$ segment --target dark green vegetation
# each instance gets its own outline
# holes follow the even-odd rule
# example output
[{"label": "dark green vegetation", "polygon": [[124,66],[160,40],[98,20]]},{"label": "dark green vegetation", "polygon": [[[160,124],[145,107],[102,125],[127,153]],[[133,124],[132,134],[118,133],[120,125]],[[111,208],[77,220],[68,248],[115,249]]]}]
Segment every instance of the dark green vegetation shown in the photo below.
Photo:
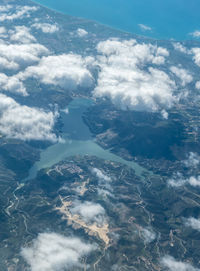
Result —
[{"label": "dark green vegetation", "polygon": [[[24,183],[23,181],[29,174],[29,170],[39,158],[42,151],[52,144],[48,142],[12,140],[2,136],[0,142],[0,271],[22,271],[30,269],[20,253],[22,247],[31,245],[32,240],[36,239],[39,233],[48,232],[54,232],[69,236],[76,236],[87,242],[98,244],[97,250],[81,261],[86,261],[89,270],[129,270],[148,271],[164,270],[160,263],[160,259],[166,255],[171,255],[177,260],[189,262],[193,265],[200,268],[200,259],[199,255],[200,243],[200,232],[185,226],[183,218],[193,217],[198,218],[200,214],[200,206],[199,187],[193,187],[187,184],[178,188],[168,187],[168,179],[178,171],[189,178],[190,172],[182,161],[187,158],[188,152],[194,152],[200,154],[199,119],[200,99],[193,83],[191,83],[187,99],[183,97],[178,105],[169,110],[169,119],[163,119],[159,113],[136,112],[128,110],[123,111],[116,107],[108,100],[97,99],[82,115],[85,124],[89,127],[91,135],[78,134],[75,139],[82,139],[92,137],[102,147],[129,161],[135,161],[147,169],[142,175],[138,174],[132,169],[124,165],[92,156],[74,156],[64,160],[50,168],[43,169],[38,172],[37,177]],[[92,22],[59,14],[41,7],[34,15],[39,18],[45,18],[48,14],[53,22],[60,25],[62,30],[49,36],[35,30],[34,34],[37,38],[38,42],[44,45],[55,55],[72,52],[85,56],[95,56],[98,42],[113,37],[117,37],[125,39],[136,38],[138,42],[149,42],[163,46],[170,51],[170,58],[165,67],[179,63],[193,72],[194,81],[198,80],[199,69],[189,57],[174,50],[171,42],[150,40],[145,38],[119,32]],[[74,91],[67,91],[57,86],[43,84],[38,80],[31,78],[24,81],[30,95],[25,97],[9,94],[17,101],[28,106],[36,106],[47,110],[52,109],[52,105],[64,110],[70,102],[77,97],[92,97],[92,89],[79,88]],[[62,205],[62,198],[68,202],[87,201],[100,204],[105,210],[105,219],[108,226],[109,245],[97,234],[92,235],[80,223],[70,222],[68,217],[58,210]],[[68,34],[80,27],[86,29],[89,33],[87,39],[82,38]],[[59,117],[54,128],[56,135],[62,135],[65,131],[62,117]],[[108,178],[104,181],[93,172],[95,167]],[[25,18],[16,23],[20,25],[30,26],[30,18]],[[17,4],[33,5],[27,0],[18,0]],[[99,70],[97,66],[92,72],[96,81]],[[188,48],[199,45],[193,42],[183,44]],[[198,164],[192,173],[197,177],[200,168]],[[10,22],[3,22],[6,27],[10,27]],[[73,139],[73,130],[70,134],[69,127],[67,131]],[[79,267],[70,270],[83,270]],[[1,5],[8,2],[0,0]]]},{"label": "dark green vegetation", "polygon": [[[20,187],[11,194],[9,205],[6,209],[6,215],[1,223],[10,231],[9,235],[4,232],[1,244],[2,249],[1,260],[5,271],[9,266],[13,266],[14,270],[22,270],[24,263],[21,257],[16,252],[20,250],[19,244],[24,245],[37,236],[38,232],[57,232],[67,235],[75,235],[86,240],[98,243],[99,247],[89,262],[91,263],[89,270],[94,270],[95,263],[100,259],[96,270],[104,270],[116,266],[125,270],[132,268],[136,270],[157,270],[159,266],[159,258],[168,253],[182,260],[186,258],[197,264],[199,257],[199,235],[193,233],[193,231],[182,226],[182,218],[191,215],[198,215],[200,199],[195,190],[181,189],[175,192],[173,188],[166,187],[165,178],[149,176],[144,181],[135,175],[133,170],[121,165],[108,162],[91,157],[75,157],[60,163],[49,169],[40,171],[37,177],[24,186]],[[63,205],[59,197],[65,198],[69,201],[77,200],[97,202],[106,210],[106,219],[109,226],[109,232],[110,244],[104,252],[105,243],[97,236],[89,236],[82,227],[77,227],[67,224],[67,218],[55,208]],[[103,185],[91,170],[97,167],[111,178],[111,191],[106,194],[108,183]],[[147,241],[143,234],[144,228],[153,231],[155,235],[151,242]],[[83,183],[88,180],[84,194],[80,193]],[[17,264],[13,262],[15,257],[20,260]],[[5,249],[5,243],[10,247]]]}]

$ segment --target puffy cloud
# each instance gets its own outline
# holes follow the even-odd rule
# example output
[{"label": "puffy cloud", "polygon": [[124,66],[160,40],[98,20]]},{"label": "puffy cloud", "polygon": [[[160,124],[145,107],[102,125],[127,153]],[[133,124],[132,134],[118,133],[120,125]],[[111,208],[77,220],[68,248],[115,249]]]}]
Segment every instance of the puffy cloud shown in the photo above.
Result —
[{"label": "puffy cloud", "polygon": [[[137,44],[135,40],[124,41],[112,40],[107,40],[98,44],[97,51],[102,54],[98,59],[99,65],[101,69],[98,80],[98,84],[94,91],[94,96],[99,97],[109,97],[113,103],[119,106],[123,109],[129,109],[141,111],[151,111],[155,112],[170,108],[179,99],[173,95],[173,92],[176,87],[175,83],[169,77],[165,72],[154,67],[156,65],[164,64],[166,58],[169,54],[165,48],[154,46],[150,44]],[[154,66],[149,68],[150,64]]]},{"label": "puffy cloud", "polygon": [[186,166],[190,168],[196,168],[200,163],[200,157],[197,153],[191,152],[190,152],[187,159],[184,161],[183,161]]},{"label": "puffy cloud", "polygon": [[54,33],[59,31],[59,28],[57,24],[41,23],[35,23],[31,26],[37,29],[42,31],[44,33]]},{"label": "puffy cloud", "polygon": [[[5,68],[13,68],[13,69],[20,66],[21,65],[29,65],[34,63],[40,60],[40,55],[45,55],[49,52],[47,48],[40,44],[35,43],[27,44],[8,44],[4,42],[0,43],[0,65],[1,63],[1,58],[2,60],[2,64],[5,63]],[[11,62],[9,66],[7,62]]]},{"label": "puffy cloud", "polygon": [[42,83],[47,84],[57,85],[65,89],[70,90],[76,90],[77,87],[88,88],[92,87],[94,83],[93,78],[90,72],[87,68],[87,63],[92,60],[89,58],[85,59],[78,55],[70,54],[62,54],[64,55],[51,56],[43,57],[37,66],[31,66],[26,69],[25,72],[20,75],[21,79],[25,79],[29,77],[33,77],[40,80]]},{"label": "puffy cloud", "polygon": [[155,233],[152,229],[148,228],[143,228],[141,231],[141,233],[145,243],[149,243],[153,242],[156,238],[156,234]]},{"label": "puffy cloud", "polygon": [[0,28],[0,36],[1,38],[6,36],[6,28],[2,26]]},{"label": "puffy cloud", "polygon": [[189,218],[183,220],[185,220],[185,224],[187,227],[191,227],[192,229],[200,231],[200,219],[196,219],[196,218],[191,217]]},{"label": "puffy cloud", "polygon": [[197,48],[193,48],[192,47],[191,52],[194,56],[193,55],[193,59],[196,64],[196,65],[200,66],[200,48],[196,47]]},{"label": "puffy cloud", "polygon": [[195,88],[199,90],[200,88],[200,81],[197,81],[195,85]]},{"label": "puffy cloud", "polygon": [[98,179],[98,186],[97,190],[99,195],[102,197],[108,197],[106,196],[113,197],[114,199],[113,190],[113,189],[111,185],[112,180],[113,179],[102,172],[102,171],[96,168],[94,168],[93,167],[92,172]]},{"label": "puffy cloud", "polygon": [[88,32],[85,30],[81,28],[78,28],[76,32],[79,37],[84,37],[88,35]]},{"label": "puffy cloud", "polygon": [[[97,47],[98,52],[104,55],[109,58],[108,61],[109,64],[115,63],[116,64],[122,64],[126,66],[124,62],[128,61],[127,65],[130,67],[135,68],[136,65],[143,65],[147,63],[155,64],[159,65],[165,63],[165,57],[169,56],[169,52],[165,48],[161,47],[158,47],[151,44],[139,44],[134,40],[127,40],[121,41],[113,39],[114,40],[110,40],[104,41],[99,43]],[[121,62],[120,60],[121,56],[125,57],[125,61]]]},{"label": "puffy cloud", "polygon": [[177,43],[173,43],[173,45],[174,49],[182,53],[188,54],[189,52],[190,54],[190,50],[189,50],[184,46],[180,43],[178,41]]},{"label": "puffy cloud", "polygon": [[172,178],[168,180],[168,184],[173,187],[180,187],[185,185],[188,184],[194,187],[199,187],[200,185],[200,176],[194,177],[196,176],[191,176],[187,178],[184,178],[182,174],[178,172],[179,173],[174,174],[174,176]]},{"label": "puffy cloud", "polygon": [[5,58],[0,56],[0,70],[6,69],[15,70],[19,68],[19,66],[16,62],[12,61],[9,61],[9,60]]},{"label": "puffy cloud", "polygon": [[173,258],[174,257],[168,256],[166,256],[161,259],[161,263],[163,266],[164,267],[171,271],[199,271],[200,269],[198,269],[194,267],[189,263],[178,261]]},{"label": "puffy cloud", "polygon": [[37,239],[35,239],[30,247],[26,247],[22,249],[21,254],[29,265],[30,265],[31,271],[55,271],[68,270],[74,267],[84,268],[81,262],[81,258],[87,255],[96,249],[96,245],[87,244],[77,238],[72,238],[66,237],[62,235],[54,233],[42,233],[38,235]]},{"label": "puffy cloud", "polygon": [[77,200],[73,202],[73,206],[70,209],[71,213],[80,215],[81,219],[83,219],[86,223],[90,224],[95,222],[101,225],[105,222],[105,211],[103,207],[99,204],[94,203],[89,201],[81,202]]},{"label": "puffy cloud", "polygon": [[174,73],[181,81],[181,85],[184,86],[187,84],[191,83],[193,81],[193,77],[192,76],[189,72],[190,71],[185,70],[185,69],[174,66],[173,65],[170,69],[172,73]]},{"label": "puffy cloud", "polygon": [[9,138],[14,138],[24,140],[46,140],[54,142],[58,140],[56,136],[52,131],[54,126],[56,115],[51,112],[46,112],[41,109],[33,108],[26,106],[18,104],[15,100],[3,94],[0,94],[0,133],[4,135]]},{"label": "puffy cloud", "polygon": [[29,17],[31,13],[38,10],[39,9],[35,6],[18,6],[20,5],[15,6],[13,11],[10,10],[14,7],[10,5],[7,6],[10,8],[6,9],[6,7],[1,9],[1,6],[0,9],[0,21],[7,21],[5,20],[11,21],[17,19],[23,19],[25,17]]},{"label": "puffy cloud", "polygon": [[9,32],[10,36],[10,40],[13,41],[23,43],[28,43],[35,42],[36,40],[34,36],[30,34],[30,29],[25,26],[17,26],[16,25],[15,30],[10,30]]},{"label": "puffy cloud", "polygon": [[0,12],[4,12],[8,11],[14,7],[11,5],[3,5],[1,6],[0,7]]},{"label": "puffy cloud", "polygon": [[200,31],[198,30],[195,31],[189,34],[196,38],[199,38],[200,36]]},{"label": "puffy cloud", "polygon": [[25,88],[22,82],[15,76],[8,77],[8,76],[2,73],[0,73],[0,89],[14,93],[24,95],[22,96],[27,96],[27,93]]},{"label": "puffy cloud", "polygon": [[138,24],[138,25],[142,31],[152,31],[152,28],[146,25],[142,24]]},{"label": "puffy cloud", "polygon": [[188,177],[183,176],[183,174],[179,172],[173,174],[172,179],[171,177],[168,181],[168,185],[172,186],[173,187],[180,187],[186,185],[190,185],[194,187],[199,187],[200,185],[200,174],[199,176],[195,174],[195,171],[198,166],[199,166],[200,162],[200,157],[197,153],[191,152],[190,152],[187,157],[188,158],[182,161],[182,162],[187,168],[188,166],[188,171],[190,174],[190,176]]},{"label": "puffy cloud", "polygon": [[111,177],[110,177],[105,174],[100,170],[96,168],[93,168],[92,171],[98,178],[100,181],[107,182],[111,182],[112,181]]}]

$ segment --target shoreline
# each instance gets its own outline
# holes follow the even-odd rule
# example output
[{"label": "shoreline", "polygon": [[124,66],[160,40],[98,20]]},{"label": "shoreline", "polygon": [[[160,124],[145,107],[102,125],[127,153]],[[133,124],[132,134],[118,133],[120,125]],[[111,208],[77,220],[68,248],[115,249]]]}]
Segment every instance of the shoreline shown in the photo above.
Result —
[{"label": "shoreline", "polygon": [[95,23],[100,24],[112,30],[121,32],[126,33],[130,35],[135,35],[139,38],[151,39],[155,41],[155,40],[159,41],[178,42],[200,42],[200,40],[197,38],[187,38],[181,39],[177,38],[171,38],[165,37],[167,38],[158,37],[148,34],[147,32],[145,33],[142,31],[139,33],[128,30],[118,27],[114,25],[110,25],[100,21],[86,17],[77,15],[75,15],[62,11],[59,9],[54,8],[41,3],[36,0],[29,0],[33,3],[37,5],[50,10],[54,12],[59,13],[63,15],[72,17],[77,18],[83,20],[89,21]]}]

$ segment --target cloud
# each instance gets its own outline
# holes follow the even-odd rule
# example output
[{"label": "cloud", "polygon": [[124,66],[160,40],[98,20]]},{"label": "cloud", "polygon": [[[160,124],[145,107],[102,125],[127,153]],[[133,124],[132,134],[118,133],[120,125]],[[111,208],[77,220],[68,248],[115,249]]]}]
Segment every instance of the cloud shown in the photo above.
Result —
[{"label": "cloud", "polygon": [[12,61],[9,61],[9,60],[5,58],[0,56],[0,70],[7,69],[11,70],[15,70],[19,68],[19,66],[16,62]]},{"label": "cloud", "polygon": [[196,65],[200,66],[200,48],[196,47],[197,48],[193,48],[192,47],[191,52],[194,56],[193,55],[193,59]]},{"label": "cloud", "polygon": [[138,25],[142,31],[152,31],[152,28],[146,25],[142,24],[138,24]]},{"label": "cloud", "polygon": [[163,266],[164,267],[168,269],[166,270],[175,271],[199,271],[200,269],[198,269],[194,267],[189,263],[178,261],[173,258],[174,257],[168,256],[166,256],[161,259],[161,263]]},{"label": "cloud", "polygon": [[54,33],[59,31],[59,28],[57,24],[41,23],[35,23],[31,26],[33,27],[37,29],[37,30],[41,30],[44,33]]},{"label": "cloud", "polygon": [[92,171],[97,177],[100,181],[107,182],[111,182],[112,181],[111,177],[110,177],[105,174],[100,170],[96,168],[93,168]]},{"label": "cloud", "polygon": [[6,28],[2,26],[0,26],[0,38],[7,36],[6,35]]},{"label": "cloud", "polygon": [[93,167],[92,172],[98,179],[98,186],[97,191],[99,196],[100,195],[101,197],[105,197],[107,198],[108,196],[114,198],[113,189],[111,185],[112,180],[113,179],[102,172],[102,171],[96,168],[94,168]]},{"label": "cloud", "polygon": [[0,89],[3,90],[18,94],[20,94],[24,96],[26,96],[28,95],[24,86],[22,82],[15,76],[8,77],[8,76],[2,73],[0,73]]},{"label": "cloud", "polygon": [[41,109],[33,108],[26,106],[18,104],[15,100],[3,94],[0,94],[0,133],[4,135],[9,138],[14,138],[24,140],[46,140],[54,142],[58,141],[58,139],[52,130],[53,130],[54,125],[57,115],[52,113],[53,112],[48,112],[48,113]]},{"label": "cloud", "polygon": [[196,219],[196,218],[191,217],[183,220],[185,220],[185,225],[188,227],[190,227],[195,230],[200,231],[200,219]]},{"label": "cloud", "polygon": [[51,56],[43,57],[37,66],[31,66],[26,69],[25,72],[20,75],[21,79],[24,80],[29,77],[33,77],[41,81],[42,83],[47,84],[57,85],[65,89],[70,90],[75,90],[79,87],[86,88],[91,88],[94,84],[92,76],[90,72],[87,68],[87,61],[90,61],[90,57],[85,59],[78,55],[70,54],[62,54],[64,55]]},{"label": "cloud", "polygon": [[181,84],[183,87],[187,84],[191,83],[193,81],[193,77],[192,76],[189,72],[190,71],[185,70],[185,69],[173,66],[169,68],[171,69],[170,70],[174,75],[175,73],[176,77],[180,79],[181,83]]},{"label": "cloud", "polygon": [[73,206],[70,208],[70,212],[74,215],[76,214],[80,215],[82,220],[84,220],[87,224],[91,224],[95,222],[99,225],[100,225],[104,224],[105,220],[105,211],[103,207],[99,204],[94,203],[89,201],[81,202],[77,200],[73,202]]},{"label": "cloud", "polygon": [[176,88],[175,82],[171,80],[165,72],[155,67],[157,65],[165,64],[165,59],[169,54],[165,48],[154,46],[150,44],[139,44],[134,40],[125,41],[111,40],[98,43],[97,50],[102,55],[98,57],[98,62],[101,70],[100,71],[98,80],[98,84],[94,91],[94,97],[107,97],[115,104],[125,110],[128,108],[132,110],[156,112],[171,108],[178,99],[178,98],[173,95],[173,92]]},{"label": "cloud", "polygon": [[84,37],[88,35],[88,32],[85,30],[81,28],[78,28],[76,32],[79,37]]},{"label": "cloud", "polygon": [[141,231],[141,233],[145,243],[149,243],[153,242],[156,238],[156,235],[154,231],[153,233],[153,230],[149,228],[143,228]]},{"label": "cloud", "polygon": [[26,247],[22,249],[21,254],[24,258],[30,267],[32,271],[61,271],[68,270],[74,267],[84,268],[81,262],[81,258],[89,254],[96,249],[96,245],[87,244],[77,238],[66,237],[62,235],[54,233],[42,233],[38,235],[37,239],[35,239],[30,247]]},{"label": "cloud", "polygon": [[10,10],[14,7],[10,5],[7,6],[9,7],[8,9],[4,8],[0,9],[0,21],[7,21],[5,20],[11,21],[17,19],[23,19],[25,17],[30,17],[30,14],[33,12],[38,10],[38,7],[34,6],[18,6],[20,5],[15,6],[13,11]]},{"label": "cloud", "polygon": [[180,187],[185,185],[188,184],[194,187],[199,187],[200,185],[200,176],[191,176],[187,178],[184,178],[182,174],[178,172],[179,173],[174,174],[174,176],[170,179],[168,180],[168,184],[173,187]]},{"label": "cloud", "polygon": [[9,31],[11,43],[12,42],[15,41],[13,42],[28,43],[35,42],[36,40],[34,36],[30,34],[30,29],[25,26],[17,26],[16,25],[15,30],[11,30]]},{"label": "cloud", "polygon": [[200,88],[200,81],[197,81],[195,85],[195,87],[198,91]]},{"label": "cloud", "polygon": [[1,5],[0,8],[0,12],[4,12],[8,11],[14,7],[11,5]]},{"label": "cloud", "polygon": [[197,153],[191,152],[190,152],[187,159],[184,161],[183,162],[187,167],[192,168],[192,169],[197,167],[200,163],[200,157]]},{"label": "cloud", "polygon": [[200,36],[200,31],[198,30],[195,31],[189,34],[192,36],[196,38],[199,38]]},{"label": "cloud", "polygon": [[179,42],[175,42],[177,43],[173,43],[173,45],[174,49],[182,53],[186,54],[190,54],[191,53],[189,49],[188,49]]},{"label": "cloud", "polygon": [[[5,64],[5,68],[10,68],[12,67],[13,69],[20,66],[20,65],[25,66],[32,64],[39,61],[40,60],[40,56],[45,55],[49,52],[47,48],[40,44],[35,43],[27,44],[8,44],[3,42],[1,43],[0,44],[0,62],[1,64],[1,59],[4,59]],[[8,65],[7,62],[13,63],[9,65]]]}]

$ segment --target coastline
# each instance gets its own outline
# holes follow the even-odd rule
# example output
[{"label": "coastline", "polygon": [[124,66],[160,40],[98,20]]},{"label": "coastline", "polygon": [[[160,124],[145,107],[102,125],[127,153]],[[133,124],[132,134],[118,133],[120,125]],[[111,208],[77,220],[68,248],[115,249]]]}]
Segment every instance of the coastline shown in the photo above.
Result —
[{"label": "coastline", "polygon": [[[55,5],[48,5],[48,3],[40,3],[44,1],[35,0],[31,0],[31,2],[43,7],[59,13],[65,15],[82,19],[98,23],[99,24],[103,25],[112,29],[120,31],[125,33],[137,35],[138,36],[156,40],[170,41],[171,40],[184,42],[185,41],[199,41],[199,39],[194,37],[193,38],[191,34],[190,36],[191,31],[189,32],[185,30],[186,33],[179,34],[178,27],[177,29],[175,24],[173,28],[174,29],[175,29],[174,33],[170,34],[164,31],[165,30],[161,31],[159,30],[159,26],[157,30],[155,26],[158,22],[156,21],[152,22],[152,25],[150,25],[151,30],[149,31],[144,31],[141,29],[139,29],[139,25],[143,23],[145,19],[138,20],[138,17],[134,23],[130,23],[130,14],[127,14],[128,22],[125,24],[120,26],[115,23],[116,22],[116,18],[109,24],[107,21],[108,21],[108,14],[105,15],[107,15],[106,20],[100,20],[98,16],[98,18],[94,18],[93,16],[90,16],[91,11],[85,15],[84,14],[80,14],[80,9],[77,13],[75,12],[66,12],[65,9],[61,9],[59,5],[57,9]],[[194,23],[192,20],[191,25],[192,29],[195,31]],[[181,25],[182,29],[186,29],[186,25]],[[122,21],[125,19],[125,15],[123,19],[123,16],[119,19]],[[159,22],[163,24],[164,19]],[[169,29],[172,28],[172,25],[169,25]],[[167,27],[165,25],[165,29],[168,28],[168,24]],[[199,29],[197,25],[196,30]],[[116,12],[115,14],[114,12],[115,18],[116,16]],[[170,21],[169,19],[169,23],[171,23]],[[144,22],[144,26],[146,25]],[[178,36],[175,35],[178,34]],[[148,28],[148,23],[147,26]],[[179,27],[180,29],[180,24]],[[200,30],[200,25],[199,28]]]}]

